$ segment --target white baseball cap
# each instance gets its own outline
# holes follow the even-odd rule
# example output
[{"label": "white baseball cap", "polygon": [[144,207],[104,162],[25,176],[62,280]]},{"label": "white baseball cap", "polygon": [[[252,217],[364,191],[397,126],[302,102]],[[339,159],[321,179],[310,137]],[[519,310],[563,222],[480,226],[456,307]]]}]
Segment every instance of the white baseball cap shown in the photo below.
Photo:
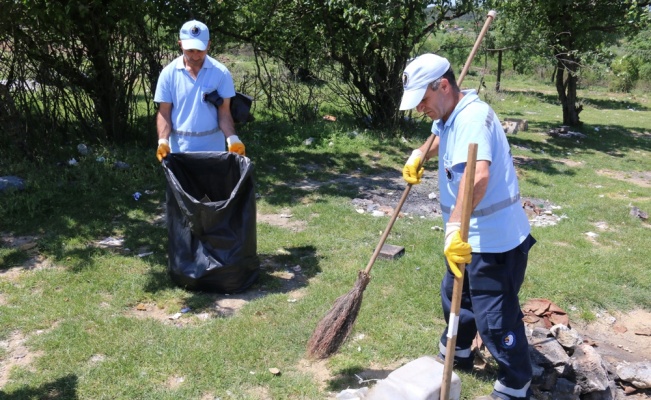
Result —
[{"label": "white baseball cap", "polygon": [[435,54],[428,53],[417,57],[405,68],[403,75],[403,85],[404,91],[399,109],[402,110],[408,110],[414,108],[420,103],[424,96],[428,85],[442,76],[450,68],[450,64],[448,60]]},{"label": "white baseball cap", "polygon": [[210,38],[207,26],[201,22],[194,20],[186,22],[181,28],[180,33],[181,46],[184,50],[195,49],[202,51],[206,50]]}]

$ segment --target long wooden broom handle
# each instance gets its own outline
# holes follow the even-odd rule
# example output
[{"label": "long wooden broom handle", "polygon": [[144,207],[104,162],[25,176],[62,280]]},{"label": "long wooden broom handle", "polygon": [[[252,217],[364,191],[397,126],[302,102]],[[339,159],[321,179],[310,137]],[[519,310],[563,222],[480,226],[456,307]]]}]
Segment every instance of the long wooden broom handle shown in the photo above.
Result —
[{"label": "long wooden broom handle", "polygon": [[[453,366],[457,335],[458,322],[463,286],[465,268],[465,264],[456,264],[461,274],[461,277],[454,276],[453,290],[448,327],[448,334],[442,383],[440,395],[440,400],[448,400],[450,388]],[[468,150],[468,158],[464,174],[464,189],[462,203],[460,235],[463,241],[467,243],[470,219],[473,209],[474,180],[476,167],[477,149],[478,145],[470,142]]]},{"label": "long wooden broom handle", "polygon": [[[461,87],[461,85],[479,48],[479,47],[491,24],[497,14],[495,10],[490,10],[487,15],[487,18],[475,42],[471,51],[457,80],[457,86]],[[430,135],[423,158],[421,161],[421,167],[424,163],[424,157],[428,154],[432,144],[435,138],[435,135]]]}]

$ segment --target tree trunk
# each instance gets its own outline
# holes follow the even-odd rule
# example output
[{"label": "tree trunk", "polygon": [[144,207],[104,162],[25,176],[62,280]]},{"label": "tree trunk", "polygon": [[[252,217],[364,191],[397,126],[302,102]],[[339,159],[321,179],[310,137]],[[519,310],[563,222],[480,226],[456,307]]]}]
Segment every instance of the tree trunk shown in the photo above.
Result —
[{"label": "tree trunk", "polygon": [[498,57],[497,76],[495,88],[496,92],[500,91],[501,76],[502,66],[502,50],[498,50]]},{"label": "tree trunk", "polygon": [[577,126],[581,124],[579,117],[582,107],[577,107],[577,77],[575,69],[577,64],[573,59],[559,59],[557,61],[555,80],[558,95],[562,105],[563,115],[563,125],[573,126]]}]

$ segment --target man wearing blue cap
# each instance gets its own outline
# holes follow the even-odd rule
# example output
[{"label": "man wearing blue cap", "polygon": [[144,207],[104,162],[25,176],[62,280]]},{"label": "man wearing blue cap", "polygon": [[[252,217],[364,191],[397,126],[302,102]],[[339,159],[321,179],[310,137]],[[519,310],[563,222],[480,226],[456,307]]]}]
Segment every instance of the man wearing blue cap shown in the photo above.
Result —
[{"label": "man wearing blue cap", "polygon": [[[420,163],[438,154],[438,174],[441,206],[445,228],[444,252],[447,268],[439,290],[446,321],[449,321],[454,278],[461,275],[456,263],[466,263],[464,280],[455,351],[455,365],[460,369],[472,370],[474,357],[471,346],[477,332],[499,366],[498,377],[491,394],[479,399],[529,399],[532,369],[518,293],[523,282],[530,248],[537,242],[530,234],[530,224],[520,203],[519,186],[507,138],[498,117],[489,105],[482,101],[474,90],[460,90],[448,60],[435,54],[424,54],[413,60],[406,68],[403,75],[404,92],[400,106],[401,110],[415,109],[433,119],[432,133],[435,137],[430,148],[425,144],[413,151],[403,169],[403,177],[409,184],[419,184],[424,170]],[[461,206],[463,202],[463,185],[469,143],[478,143],[478,149],[473,198],[473,206],[467,242],[463,242],[460,236]],[[441,336],[439,344],[440,356],[445,358],[449,326]]]},{"label": "man wearing blue cap", "polygon": [[[233,80],[227,68],[207,54],[210,43],[209,31],[206,25],[196,20],[185,22],[180,31],[179,44],[183,54],[163,69],[158,80],[154,100],[159,106],[156,122],[158,137],[157,157],[160,161],[171,152],[218,151],[225,151],[228,143],[228,150],[245,156],[245,147],[236,134],[233,120],[230,110],[230,100],[235,94]],[[218,107],[205,100],[203,96],[216,90],[225,101]]]}]

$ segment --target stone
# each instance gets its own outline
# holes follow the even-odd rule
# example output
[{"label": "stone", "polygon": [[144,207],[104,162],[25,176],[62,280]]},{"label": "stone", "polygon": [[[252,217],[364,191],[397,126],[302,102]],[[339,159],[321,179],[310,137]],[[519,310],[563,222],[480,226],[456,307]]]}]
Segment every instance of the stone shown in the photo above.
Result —
[{"label": "stone", "polygon": [[651,361],[645,361],[643,362],[637,362],[631,363],[625,362],[619,363],[616,367],[617,374],[621,380],[631,383],[634,386],[639,389],[651,389]]},{"label": "stone", "polygon": [[549,329],[561,346],[567,349],[573,349],[577,346],[583,343],[583,339],[577,331],[562,324],[558,324]]},{"label": "stone", "polygon": [[576,375],[576,383],[580,386],[582,394],[603,391],[609,388],[607,370],[603,362],[601,357],[594,348],[586,344],[581,344],[575,348],[574,354],[572,358],[571,365],[573,370]]}]

